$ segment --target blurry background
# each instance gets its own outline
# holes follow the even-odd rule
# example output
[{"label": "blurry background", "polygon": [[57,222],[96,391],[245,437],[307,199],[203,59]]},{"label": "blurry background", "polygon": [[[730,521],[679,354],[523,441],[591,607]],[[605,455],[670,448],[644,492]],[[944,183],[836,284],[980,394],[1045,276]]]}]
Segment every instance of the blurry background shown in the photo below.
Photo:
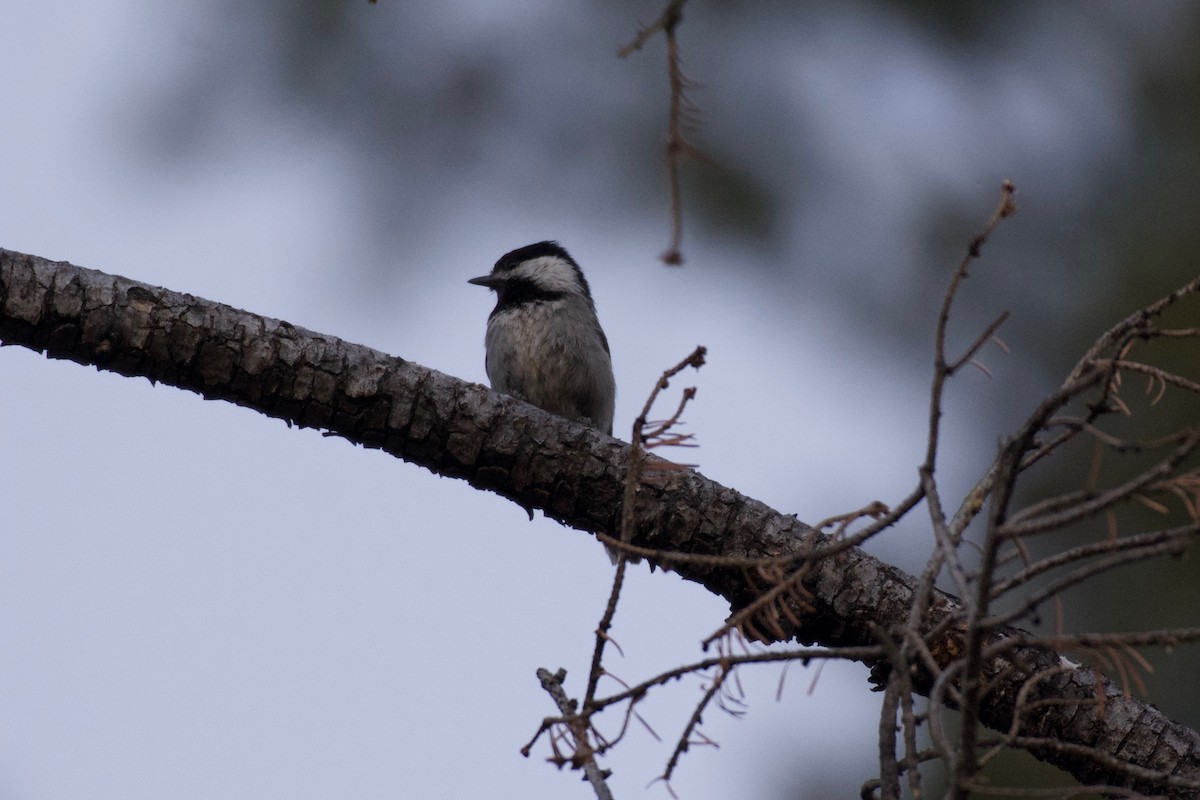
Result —
[{"label": "blurry background", "polygon": [[[200,295],[383,350],[469,380],[484,381],[482,337],[491,295],[465,283],[513,247],[557,237],[586,269],[615,357],[621,438],[658,373],[702,342],[710,353],[687,417],[702,447],[682,455],[711,477],[809,521],[908,493],[923,453],[933,317],[949,272],[996,203],[1002,178],[1017,183],[1020,214],[1002,226],[967,283],[954,319],[953,340],[964,344],[1003,308],[1014,312],[1001,334],[1013,352],[984,351],[993,377],[966,371],[949,390],[942,474],[947,496],[967,488],[1009,431],[1109,323],[1196,275],[1200,233],[1200,5],[1186,1],[689,3],[679,35],[700,121],[690,139],[713,163],[685,166],[685,267],[663,267],[669,213],[662,148],[668,97],[663,40],[622,61],[614,53],[659,12],[661,3],[379,2],[161,3],[16,0],[0,8],[5,53],[0,78],[0,245]],[[577,778],[517,752],[553,708],[533,676],[537,666],[569,668],[568,689],[579,695],[611,568],[596,542],[456,481],[230,406],[5,347],[0,367],[0,798],[590,797]],[[681,798],[852,796],[876,770],[877,701],[857,664],[791,671],[776,703],[777,668],[743,673],[751,711],[741,722],[712,710],[703,729],[722,749],[692,748],[672,783]],[[610,666],[630,683],[699,655],[695,644],[719,625],[728,608],[693,585],[636,570],[614,630],[626,656]],[[1195,570],[1186,561],[1148,568],[1122,590],[1080,597],[1067,610],[1073,629],[1196,623]],[[609,762],[617,795],[667,797],[658,776],[702,687],[683,680],[639,707],[664,742],[636,727]],[[1186,647],[1158,659],[1148,696],[1176,720],[1200,725],[1193,687],[1198,653]],[[930,542],[921,511],[870,549],[907,570],[919,567]]]}]

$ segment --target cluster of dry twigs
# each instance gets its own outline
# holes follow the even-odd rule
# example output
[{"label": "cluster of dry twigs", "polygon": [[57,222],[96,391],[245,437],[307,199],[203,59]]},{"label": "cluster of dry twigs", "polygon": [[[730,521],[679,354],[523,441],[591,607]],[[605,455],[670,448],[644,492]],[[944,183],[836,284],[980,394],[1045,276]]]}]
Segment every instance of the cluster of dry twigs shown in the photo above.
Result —
[{"label": "cluster of dry twigs", "polygon": [[[1113,326],[1096,341],[1061,384],[1002,444],[986,473],[953,510],[946,505],[937,480],[944,392],[948,380],[977,359],[1005,319],[1002,314],[953,359],[947,353],[947,325],[960,285],[994,229],[1015,211],[1013,186],[1006,181],[998,207],[953,274],[938,317],[929,416],[928,446],[915,489],[891,509],[878,501],[814,525],[796,555],[767,559],[735,559],[649,551],[629,545],[636,487],[643,477],[645,449],[660,444],[688,444],[688,437],[673,430],[694,390],[686,390],[676,412],[664,423],[646,424],[650,406],[678,371],[703,363],[703,348],[663,375],[634,427],[621,542],[601,537],[624,554],[647,556],[660,565],[699,560],[720,568],[739,569],[760,592],[701,644],[717,654],[670,670],[607,697],[597,697],[608,633],[619,599],[626,560],[622,557],[598,632],[586,693],[580,705],[565,696],[561,674],[538,673],[563,713],[545,720],[525,754],[545,731],[551,733],[556,762],[585,769],[599,798],[611,796],[596,760],[621,740],[647,692],[689,673],[703,675],[706,688],[659,778],[668,784],[682,754],[693,744],[707,741],[699,729],[701,715],[713,704],[737,715],[744,711],[735,671],[747,665],[838,658],[870,662],[882,692],[879,776],[864,784],[863,797],[922,796],[931,778],[922,765],[940,763],[948,797],[960,798],[984,789],[979,771],[1007,747],[1037,751],[1063,745],[1019,734],[1016,721],[1007,732],[980,738],[981,714],[994,687],[993,664],[1023,647],[1041,646],[1080,652],[1136,690],[1141,659],[1134,647],[1167,646],[1200,638],[1200,628],[1109,634],[1030,634],[1013,627],[1037,621],[1040,609],[1060,603],[1065,591],[1144,559],[1181,552],[1200,529],[1200,427],[1187,427],[1144,441],[1122,438],[1102,427],[1107,419],[1133,414],[1123,392],[1134,378],[1145,381],[1150,407],[1170,391],[1200,396],[1200,383],[1150,363],[1154,346],[1162,341],[1200,338],[1200,327],[1162,327],[1163,312],[1200,295],[1200,278]],[[883,532],[924,502],[935,542],[904,623],[874,627],[878,644],[859,647],[767,649],[754,643],[785,640],[814,609],[804,582],[816,564]],[[1082,487],[1021,505],[1016,500],[1023,476],[1048,457],[1079,443],[1104,453],[1141,458],[1136,473],[1103,486],[1095,469]],[[1120,531],[1117,512],[1136,505],[1182,521],[1133,532]],[[1016,699],[1018,718],[1046,703],[1037,689],[1053,672],[1075,668],[1065,658],[1059,666],[1029,676]],[[613,706],[625,707],[620,733],[610,741],[598,733],[594,717]],[[1093,531],[1084,542],[1070,546],[1038,546],[1047,536],[1075,526]],[[933,614],[937,584],[945,583],[960,600],[951,614]],[[1103,792],[1133,797],[1128,788],[1092,785],[1067,792]],[[1006,790],[1038,797],[1042,789]],[[929,698],[921,709],[913,698],[921,693]],[[1105,753],[1078,754],[1104,761]]]},{"label": "cluster of dry twigs", "polygon": [[[1108,417],[1132,413],[1120,394],[1128,374],[1142,375],[1159,398],[1169,387],[1200,396],[1200,384],[1137,358],[1161,340],[1200,337],[1200,328],[1169,329],[1158,324],[1165,311],[1200,292],[1200,278],[1113,326],[1092,345],[1058,388],[1004,441],[986,474],[951,513],[945,508],[936,477],[944,382],[972,360],[1004,319],[999,317],[957,360],[946,357],[946,323],[961,280],[994,227],[1012,212],[1012,185],[1005,183],[1001,203],[984,233],[976,238],[952,279],[939,316],[927,456],[919,474],[935,540],[907,626],[878,632],[888,666],[881,732],[893,731],[898,718],[904,746],[885,733],[880,743],[881,773],[864,791],[887,798],[900,796],[901,776],[914,794],[924,789],[918,764],[935,759],[947,767],[950,798],[984,789],[977,779],[982,767],[1010,745],[1036,752],[1062,744],[1019,736],[1016,721],[1008,732],[985,741],[978,738],[980,715],[992,686],[986,667],[993,659],[1027,645],[1088,651],[1130,683],[1137,683],[1135,646],[1168,645],[1200,637],[1200,629],[1105,634],[1034,636],[1011,628],[1036,621],[1041,607],[1061,602],[1064,591],[1140,560],[1166,554],[1179,554],[1200,530],[1200,470],[1188,467],[1200,444],[1200,428],[1185,427],[1150,441],[1126,440],[1105,432],[1099,424]],[[1015,503],[1021,478],[1048,457],[1088,438],[1100,451],[1143,455],[1149,462],[1135,474],[1111,486],[1099,486],[1095,470],[1086,486],[1021,506]],[[941,630],[957,630],[960,651],[930,653],[931,636],[925,625],[935,582],[947,578],[962,605],[940,623]],[[1147,504],[1167,514],[1169,500],[1176,501],[1183,523],[1123,535],[1116,523],[1118,509]],[[1044,556],[1034,557],[1031,540],[1081,525],[1091,527],[1089,541],[1072,547],[1044,546]],[[1017,706],[1018,717],[1039,707],[1038,684],[1051,676],[1047,670],[1026,679]],[[928,684],[929,708],[919,714],[913,706],[914,674]],[[1127,789],[1103,785],[1072,790],[1130,795]],[[932,746],[919,749],[917,730],[924,724]],[[978,521],[978,543],[968,541],[968,528]],[[1074,668],[1065,659],[1056,672]]]}]

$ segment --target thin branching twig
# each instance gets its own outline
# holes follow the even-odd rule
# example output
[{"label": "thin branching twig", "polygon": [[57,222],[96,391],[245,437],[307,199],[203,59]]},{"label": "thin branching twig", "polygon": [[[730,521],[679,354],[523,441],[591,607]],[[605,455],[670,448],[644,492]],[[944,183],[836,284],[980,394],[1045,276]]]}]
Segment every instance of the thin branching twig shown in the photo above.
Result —
[{"label": "thin branching twig", "polygon": [[690,82],[683,74],[676,30],[682,18],[682,10],[687,0],[669,0],[662,14],[651,24],[642,28],[633,41],[618,52],[621,58],[641,49],[652,36],[660,32],[665,36],[667,47],[667,62],[670,93],[666,149],[672,223],[669,248],[659,257],[665,264],[676,266],[683,264],[681,248],[683,221],[680,167],[684,158],[696,152],[684,135],[684,129],[692,108],[685,95]]}]

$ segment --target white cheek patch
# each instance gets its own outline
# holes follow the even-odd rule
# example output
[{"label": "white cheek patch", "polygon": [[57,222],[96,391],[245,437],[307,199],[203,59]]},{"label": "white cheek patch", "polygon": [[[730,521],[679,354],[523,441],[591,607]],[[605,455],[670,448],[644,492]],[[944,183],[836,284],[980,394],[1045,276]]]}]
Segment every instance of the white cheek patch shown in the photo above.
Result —
[{"label": "white cheek patch", "polygon": [[538,288],[549,292],[578,293],[582,290],[575,269],[570,263],[556,257],[547,256],[526,261],[512,271],[511,276],[528,279],[536,284]]}]

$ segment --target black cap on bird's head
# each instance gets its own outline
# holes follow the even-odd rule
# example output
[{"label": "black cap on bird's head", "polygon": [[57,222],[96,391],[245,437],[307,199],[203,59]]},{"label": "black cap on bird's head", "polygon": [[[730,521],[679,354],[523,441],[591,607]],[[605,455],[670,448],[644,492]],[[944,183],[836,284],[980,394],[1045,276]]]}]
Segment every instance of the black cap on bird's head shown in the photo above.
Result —
[{"label": "black cap on bird's head", "polygon": [[512,270],[523,262],[533,259],[548,256],[560,258],[573,265],[578,266],[574,260],[568,253],[557,241],[545,240],[513,250],[500,257],[493,268],[493,272]]}]

